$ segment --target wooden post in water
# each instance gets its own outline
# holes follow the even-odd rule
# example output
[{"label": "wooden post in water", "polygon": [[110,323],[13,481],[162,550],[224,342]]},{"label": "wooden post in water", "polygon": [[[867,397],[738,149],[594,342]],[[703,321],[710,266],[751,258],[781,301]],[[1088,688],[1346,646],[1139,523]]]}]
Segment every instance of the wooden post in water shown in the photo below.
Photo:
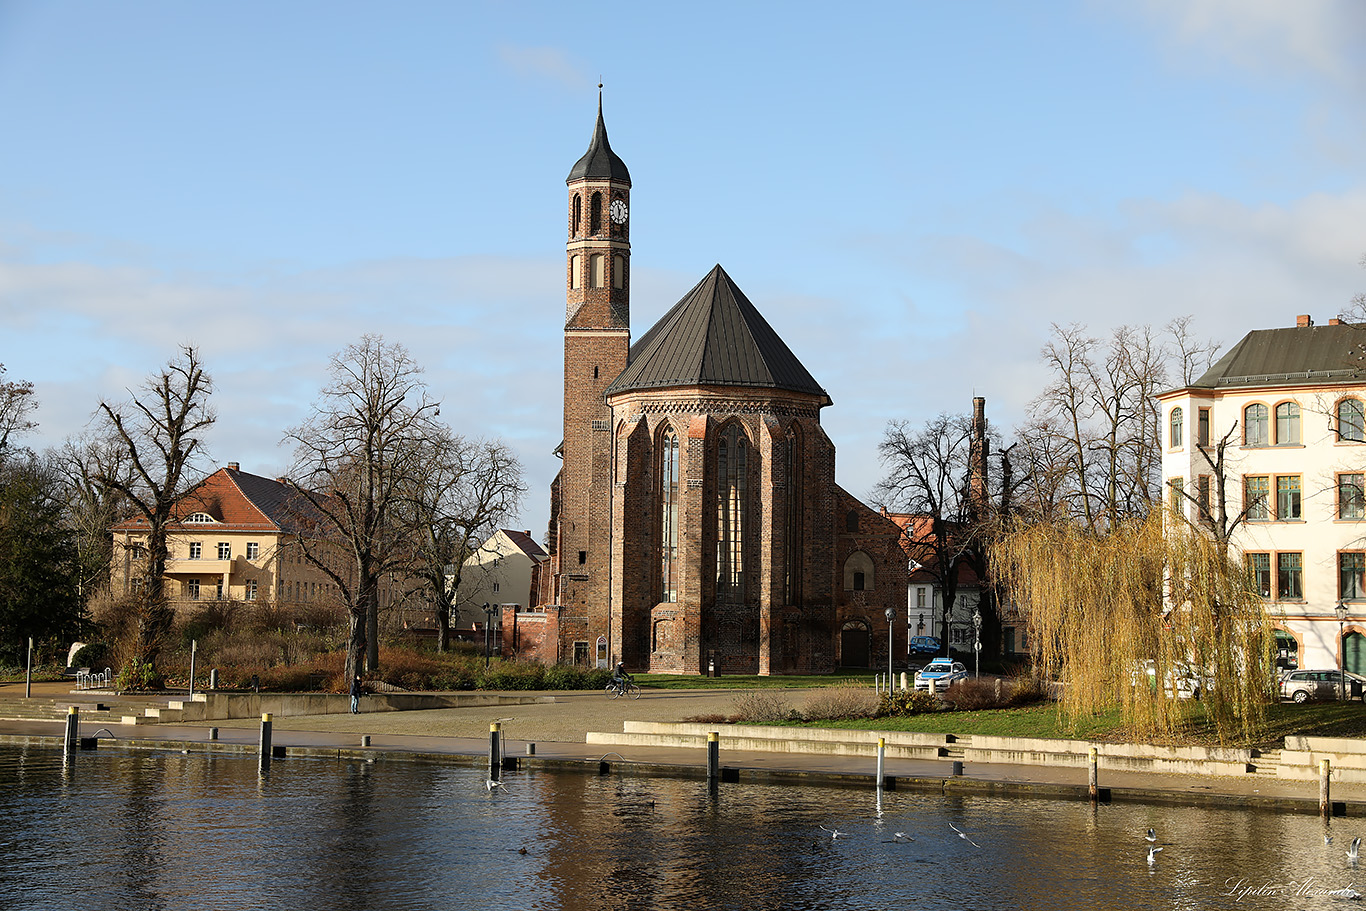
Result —
[{"label": "wooden post in water", "polygon": [[261,717],[259,747],[259,774],[264,775],[268,774],[270,766],[272,753],[271,739],[272,729],[272,717],[270,713],[263,713]]},{"label": "wooden post in water", "polygon": [[501,724],[493,721],[490,725],[489,768],[489,781],[500,781],[501,767]]},{"label": "wooden post in water", "polygon": [[885,753],[886,741],[884,737],[879,737],[877,744],[876,773],[877,777],[877,788],[880,792],[884,783]]},{"label": "wooden post in water", "polygon": [[1331,773],[1330,766],[1330,759],[1321,759],[1319,767],[1320,775],[1319,799],[1321,816],[1328,819],[1331,815],[1330,782]]},{"label": "wooden post in water", "polygon": [[74,749],[78,742],[78,726],[79,710],[77,706],[69,706],[66,722],[64,741],[63,747],[64,753],[69,753]]},{"label": "wooden post in water", "polygon": [[719,760],[719,732],[709,732],[707,743],[708,754],[707,759],[707,775],[709,783],[713,785],[718,782],[720,777]]},{"label": "wooden post in water", "polygon": [[1089,797],[1090,801],[1094,803],[1098,801],[1099,797],[1098,778],[1098,749],[1095,747],[1090,747],[1088,751],[1088,781]]}]

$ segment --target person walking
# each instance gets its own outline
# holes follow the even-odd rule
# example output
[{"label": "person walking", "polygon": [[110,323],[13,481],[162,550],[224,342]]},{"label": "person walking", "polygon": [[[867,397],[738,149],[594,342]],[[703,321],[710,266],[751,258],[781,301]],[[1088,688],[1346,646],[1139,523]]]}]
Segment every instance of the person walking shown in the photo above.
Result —
[{"label": "person walking", "polygon": [[360,709],[359,704],[361,695],[363,694],[363,683],[360,675],[356,675],[353,680],[350,688],[351,702],[351,706],[350,710],[352,714],[360,714]]}]

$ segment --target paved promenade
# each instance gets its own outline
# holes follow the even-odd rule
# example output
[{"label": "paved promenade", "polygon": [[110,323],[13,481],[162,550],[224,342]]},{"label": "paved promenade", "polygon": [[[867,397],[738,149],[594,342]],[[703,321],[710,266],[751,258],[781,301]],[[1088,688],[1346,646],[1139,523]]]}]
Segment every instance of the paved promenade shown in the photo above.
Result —
[{"label": "paved promenade", "polygon": [[[273,718],[273,744],[295,755],[365,756],[379,760],[417,759],[481,764],[487,760],[490,724],[499,721],[505,737],[504,754],[521,769],[574,768],[599,773],[705,776],[706,750],[636,746],[608,747],[584,742],[588,731],[620,731],[627,720],[675,722],[733,712],[735,691],[697,690],[648,691],[638,700],[609,700],[599,692],[558,692],[553,703]],[[1199,805],[1260,806],[1279,811],[1318,812],[1318,783],[1275,779],[1140,773],[1105,769],[1102,762],[1098,782],[1112,800]],[[1087,793],[1086,768],[967,763],[956,777],[950,761],[888,759],[883,770],[900,788],[1084,799]],[[727,751],[724,724],[719,724],[721,765],[728,781],[797,781],[868,788],[875,784],[875,761],[868,757],[813,754]],[[100,746],[255,751],[259,735],[260,719],[182,724],[82,726],[81,737],[99,736]],[[0,744],[22,742],[60,743],[62,722],[0,720]],[[1366,786],[1336,783],[1330,796],[1348,816],[1366,816]],[[71,699],[72,704],[110,697],[71,693],[69,684],[34,684],[34,699]],[[11,698],[23,695],[23,683],[0,686],[0,696]],[[210,726],[218,728],[218,740],[210,741]]]}]

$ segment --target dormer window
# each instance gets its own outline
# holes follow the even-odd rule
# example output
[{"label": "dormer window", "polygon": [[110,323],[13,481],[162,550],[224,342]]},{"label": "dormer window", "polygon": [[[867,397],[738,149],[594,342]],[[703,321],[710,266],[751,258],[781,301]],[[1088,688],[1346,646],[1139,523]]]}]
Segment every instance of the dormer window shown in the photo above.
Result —
[{"label": "dormer window", "polygon": [[192,514],[184,520],[184,524],[212,524],[217,521],[210,515],[201,512]]}]

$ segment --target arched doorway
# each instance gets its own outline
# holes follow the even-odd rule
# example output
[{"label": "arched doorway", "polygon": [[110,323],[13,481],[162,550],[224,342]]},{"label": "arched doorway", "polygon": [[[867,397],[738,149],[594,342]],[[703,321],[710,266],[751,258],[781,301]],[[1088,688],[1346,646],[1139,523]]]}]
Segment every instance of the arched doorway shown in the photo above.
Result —
[{"label": "arched doorway", "polygon": [[871,666],[871,638],[869,629],[863,621],[852,620],[845,623],[841,631],[840,665],[844,667],[854,667],[865,668]]},{"label": "arched doorway", "polygon": [[1345,634],[1343,645],[1343,666],[1346,671],[1356,674],[1366,676],[1366,636],[1359,632],[1353,631]]}]

